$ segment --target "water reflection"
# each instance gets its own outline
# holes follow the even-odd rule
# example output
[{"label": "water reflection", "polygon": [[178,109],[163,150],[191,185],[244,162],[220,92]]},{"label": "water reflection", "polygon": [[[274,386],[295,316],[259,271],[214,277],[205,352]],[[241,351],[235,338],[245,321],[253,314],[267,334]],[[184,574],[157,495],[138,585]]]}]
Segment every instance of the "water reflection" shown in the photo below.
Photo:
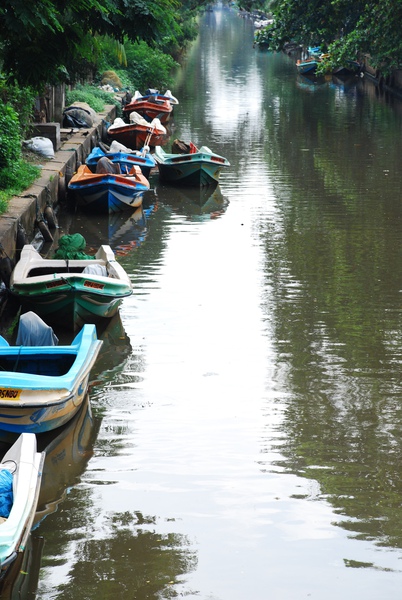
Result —
[{"label": "water reflection", "polygon": [[3,600],[35,600],[39,577],[44,540],[42,537],[36,537],[29,535],[27,541],[25,551],[18,554],[16,559],[10,566],[5,577],[0,581],[0,598]]},{"label": "water reflection", "polygon": [[88,395],[78,412],[68,424],[56,430],[37,435],[38,450],[47,452],[43,469],[41,488],[32,532],[28,539],[24,552],[18,554],[17,558],[7,572],[5,577],[0,583],[0,598],[16,600],[20,598],[26,600],[35,598],[41,564],[44,539],[36,529],[40,527],[47,516],[57,511],[60,504],[64,501],[69,490],[78,483],[93,453],[93,445],[100,426],[100,420],[93,418]]},{"label": "water reflection", "polygon": [[[195,552],[187,550],[188,542],[185,536],[174,534],[162,535],[154,531],[158,519],[134,511],[121,513],[112,511],[100,521],[91,510],[86,494],[82,494],[75,499],[81,509],[76,510],[76,518],[81,527],[85,525],[93,531],[94,525],[99,529],[95,535],[90,535],[88,529],[86,537],[68,535],[57,544],[57,555],[46,556],[45,564],[53,567],[53,577],[59,570],[69,574],[64,583],[60,583],[52,590],[62,595],[64,599],[76,598],[76,590],[80,589],[80,596],[87,599],[106,598],[134,598],[140,600],[172,597],[174,585],[179,583],[182,575],[195,569],[197,562]],[[47,582],[48,586],[53,580],[51,576]],[[85,521],[83,510],[87,513]],[[39,583],[39,594],[42,587]]]},{"label": "water reflection", "polygon": [[80,410],[70,422],[57,430],[38,436],[38,450],[46,452],[46,456],[39,499],[34,524],[35,528],[45,517],[56,511],[58,506],[64,499],[69,489],[78,483],[93,453],[93,444],[99,430],[100,420],[94,418],[92,412],[88,394]]},{"label": "water reflection", "polygon": [[[278,172],[277,155],[281,157],[280,175],[275,182],[278,213],[274,237],[271,223],[265,223],[260,231],[265,254],[265,275],[270,301],[264,310],[271,324],[277,357],[277,371],[284,378],[291,394],[276,441],[268,445],[283,456],[273,462],[273,470],[279,469],[319,482],[320,490],[317,497],[330,501],[340,520],[336,522],[358,539],[369,539],[390,547],[402,547],[402,538],[397,524],[402,516],[398,499],[402,494],[398,434],[401,424],[399,366],[402,354],[400,330],[402,314],[400,292],[402,279],[400,243],[402,222],[397,187],[400,140],[394,138],[392,131],[396,126],[396,116],[387,106],[370,103],[364,95],[365,85],[357,81],[353,94],[345,94],[328,86],[320,88],[320,103],[312,104],[307,95],[285,97],[272,80],[268,92],[277,97],[286,119],[270,116],[266,121],[273,149],[271,170]],[[383,153],[392,145],[394,150]]]},{"label": "water reflection", "polygon": [[212,186],[207,186],[200,188],[188,188],[169,186],[158,183],[155,187],[155,195],[163,202],[165,206],[169,206],[176,214],[180,214],[185,216],[190,220],[216,219],[223,215],[227,208],[229,202],[222,194],[219,184]]},{"label": "water reflection", "polygon": [[78,212],[73,212],[66,208],[62,210],[59,216],[59,224],[64,234],[77,233],[83,234],[89,248],[97,249],[100,243],[110,245],[117,253],[133,249],[141,245],[147,237],[147,220],[154,209],[152,192],[147,192],[148,198],[144,198],[143,204],[130,214],[122,212],[103,215],[97,215],[93,216],[89,219],[85,214]]}]

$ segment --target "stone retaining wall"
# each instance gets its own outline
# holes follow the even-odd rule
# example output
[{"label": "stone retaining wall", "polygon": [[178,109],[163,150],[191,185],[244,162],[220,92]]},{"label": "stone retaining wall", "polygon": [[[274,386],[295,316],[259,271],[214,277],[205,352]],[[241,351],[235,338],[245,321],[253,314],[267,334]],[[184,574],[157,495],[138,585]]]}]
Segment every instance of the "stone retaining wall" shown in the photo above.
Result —
[{"label": "stone retaining wall", "polygon": [[102,138],[105,121],[112,122],[116,114],[116,106],[106,106],[104,112],[98,114],[97,123],[90,129],[75,129],[65,133],[67,139],[62,142],[59,150],[55,152],[55,158],[51,160],[43,159],[41,177],[35,181],[33,185],[18,196],[12,198],[9,203],[8,211],[0,216],[0,248],[10,260],[15,260],[17,251],[17,237],[19,226],[22,226],[29,241],[33,240],[38,230],[37,222],[43,215],[45,208],[50,205],[56,211],[58,205],[66,199],[68,182],[80,163],[84,163],[87,156]]}]

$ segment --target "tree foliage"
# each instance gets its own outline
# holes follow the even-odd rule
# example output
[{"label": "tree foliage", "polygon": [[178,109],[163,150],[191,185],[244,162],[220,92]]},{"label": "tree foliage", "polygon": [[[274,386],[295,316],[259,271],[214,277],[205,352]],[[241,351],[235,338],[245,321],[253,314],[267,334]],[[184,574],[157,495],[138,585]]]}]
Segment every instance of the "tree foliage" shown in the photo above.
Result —
[{"label": "tree foliage", "polygon": [[277,50],[282,48],[286,42],[296,42],[306,47],[310,45],[320,45],[331,53],[333,62],[341,65],[348,59],[354,59],[363,54],[369,54],[373,65],[385,71],[402,66],[402,37],[400,33],[400,25],[402,17],[402,0],[354,0],[307,0],[303,2],[299,0],[272,0],[270,7],[276,21],[266,34],[270,49]]},{"label": "tree foliage", "polygon": [[95,68],[100,52],[100,36],[109,36],[121,43],[126,39],[134,42],[144,39],[149,45],[161,44],[166,37],[173,38],[180,33],[179,0],[38,0],[34,3],[23,0],[2,0],[0,7],[0,54],[2,71],[22,85],[31,85],[39,89],[44,83],[71,82],[85,76]]}]

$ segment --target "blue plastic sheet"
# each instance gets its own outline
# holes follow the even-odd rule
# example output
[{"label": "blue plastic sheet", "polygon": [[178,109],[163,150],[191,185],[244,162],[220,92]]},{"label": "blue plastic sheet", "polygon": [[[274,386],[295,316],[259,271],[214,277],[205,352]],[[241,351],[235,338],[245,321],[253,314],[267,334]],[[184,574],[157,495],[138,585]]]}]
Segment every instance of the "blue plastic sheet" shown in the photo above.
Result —
[{"label": "blue plastic sheet", "polygon": [[13,475],[9,470],[5,469],[0,469],[0,516],[6,518],[9,516],[13,503]]}]

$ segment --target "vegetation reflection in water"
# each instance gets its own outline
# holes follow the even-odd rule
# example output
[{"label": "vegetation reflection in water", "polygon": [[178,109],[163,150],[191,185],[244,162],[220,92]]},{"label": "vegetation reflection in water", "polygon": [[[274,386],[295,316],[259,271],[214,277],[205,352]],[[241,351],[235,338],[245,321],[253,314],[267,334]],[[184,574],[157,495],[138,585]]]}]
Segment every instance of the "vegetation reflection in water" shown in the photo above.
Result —
[{"label": "vegetation reflection in water", "polygon": [[[401,340],[401,212],[397,184],[399,174],[400,138],[395,139],[395,129],[400,126],[400,115],[382,102],[372,102],[369,96],[374,88],[359,80],[344,94],[325,86],[315,90],[315,104],[305,94],[284,96],[279,79],[269,78],[269,95],[280,104],[279,114],[267,113],[266,127],[269,133],[271,166],[277,171],[277,157],[281,156],[281,172],[288,170],[285,187],[281,187],[281,178],[274,185],[281,218],[281,235],[273,237],[269,224],[261,225],[260,235],[265,247],[267,284],[271,291],[278,362],[288,373],[288,382],[293,392],[283,423],[285,434],[280,449],[283,455],[276,466],[320,482],[321,497],[330,501],[339,517],[337,524],[348,530],[354,538],[373,540],[381,546],[402,547],[402,536],[400,532],[402,483],[400,435],[402,425],[400,367],[402,353]],[[352,560],[349,566],[365,566]]]}]

